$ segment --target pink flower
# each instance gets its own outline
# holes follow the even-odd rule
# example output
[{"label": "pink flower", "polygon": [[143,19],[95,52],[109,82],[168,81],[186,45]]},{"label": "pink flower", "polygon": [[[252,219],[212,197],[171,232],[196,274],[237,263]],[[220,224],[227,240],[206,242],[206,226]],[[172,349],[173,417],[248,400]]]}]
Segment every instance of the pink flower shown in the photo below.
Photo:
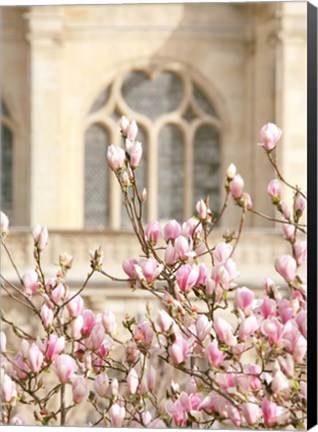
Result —
[{"label": "pink flower", "polygon": [[303,264],[307,259],[307,241],[298,241],[300,242],[296,242],[294,246],[295,256],[297,263],[299,266]]},{"label": "pink flower", "polygon": [[224,359],[224,355],[222,351],[219,350],[217,341],[215,339],[213,342],[208,345],[205,351],[205,353],[206,357],[210,364],[217,367],[221,365]]},{"label": "pink flower", "polygon": [[17,397],[17,394],[16,385],[8,375],[4,373],[1,377],[1,392],[2,400],[5,402],[11,403],[13,406],[15,403],[15,401]]},{"label": "pink flower", "polygon": [[90,335],[87,341],[87,346],[90,348],[97,350],[99,349],[105,337],[105,332],[104,327],[100,324],[95,324],[90,333]]},{"label": "pink flower", "polygon": [[206,285],[207,279],[209,275],[209,271],[207,267],[204,263],[203,263],[199,265],[199,274],[198,278],[196,282],[196,285],[200,285],[204,286]]},{"label": "pink flower", "polygon": [[258,328],[259,326],[256,318],[253,314],[243,320],[239,328],[239,338],[244,341],[248,339]]},{"label": "pink flower", "polygon": [[145,322],[140,323],[134,332],[134,339],[143,345],[150,346],[153,340],[154,334],[154,333],[153,329],[151,325],[148,321],[143,321]]},{"label": "pink flower", "polygon": [[299,334],[294,344],[293,349],[293,356],[294,360],[298,363],[302,362],[307,351],[307,341],[304,337],[303,335]]},{"label": "pink flower", "polygon": [[9,230],[9,220],[6,214],[1,211],[0,214],[0,231],[1,235],[7,235]]},{"label": "pink flower", "polygon": [[53,360],[64,350],[65,344],[65,340],[64,336],[59,337],[55,334],[51,334],[48,340],[46,340],[45,345],[45,357],[48,361],[52,361]]},{"label": "pink flower", "polygon": [[58,283],[57,285],[52,291],[50,295],[51,299],[56,303],[57,303],[64,297],[65,293],[65,289],[63,284],[62,283]]},{"label": "pink flower", "polygon": [[119,393],[119,384],[117,378],[113,378],[111,384],[111,392],[113,396],[117,396]]},{"label": "pink flower", "polygon": [[280,182],[276,179],[274,179],[269,182],[267,190],[268,193],[271,198],[281,198],[281,192],[282,194],[281,186]]},{"label": "pink flower", "polygon": [[159,327],[161,332],[167,332],[170,328],[170,327],[174,325],[174,321],[172,317],[165,311],[164,310],[160,310],[158,314],[157,323]]},{"label": "pink flower", "polygon": [[177,426],[184,426],[185,423],[187,419],[187,415],[180,401],[173,402],[172,400],[167,400],[165,408],[167,413],[170,415]]},{"label": "pink flower", "polygon": [[48,231],[47,227],[41,227],[40,225],[36,225],[33,230],[32,232],[34,240],[35,245],[41,252],[47,246],[48,242]]},{"label": "pink flower", "polygon": [[294,204],[294,210],[297,216],[300,217],[304,211],[306,207],[306,201],[304,197],[301,195],[299,193],[295,199]]},{"label": "pink flower", "polygon": [[268,123],[261,128],[260,132],[260,136],[261,142],[259,145],[264,147],[265,150],[269,152],[273,150],[276,146],[276,145],[280,138],[282,133],[282,130],[278,128],[275,124],[271,123]]},{"label": "pink flower", "polygon": [[161,229],[160,225],[158,221],[154,221],[147,226],[146,231],[146,237],[147,241],[153,245],[153,246],[157,244],[160,234]]},{"label": "pink flower", "polygon": [[244,181],[242,177],[238,174],[236,174],[230,184],[230,190],[232,195],[235,200],[241,198],[243,194],[244,186]]},{"label": "pink flower", "polygon": [[282,334],[282,330],[283,330],[282,326],[276,318],[272,318],[271,320],[269,319],[264,320],[261,326],[261,330],[264,335],[268,338],[270,344],[277,344],[280,340]]},{"label": "pink flower", "polygon": [[180,260],[187,260],[190,256],[194,256],[195,254],[192,249],[192,245],[189,242],[187,238],[183,236],[179,236],[175,241],[175,247],[174,247],[176,255],[178,256]]},{"label": "pink flower", "polygon": [[207,216],[207,207],[205,203],[201,198],[197,203],[196,205],[196,209],[199,215],[199,217],[201,220],[205,220]]},{"label": "pink flower", "polygon": [[295,236],[295,226],[290,224],[284,224],[282,229],[283,231],[284,238],[286,238],[288,240],[294,240]]},{"label": "pink flower", "polygon": [[97,393],[100,397],[106,397],[108,388],[109,386],[109,378],[106,372],[96,376],[94,383],[94,388]]},{"label": "pink flower", "polygon": [[187,343],[183,338],[182,336],[177,336],[175,342],[169,347],[168,351],[170,356],[172,360],[176,365],[180,364],[186,359],[187,355],[188,348]]},{"label": "pink flower", "polygon": [[220,243],[216,246],[215,255],[219,263],[221,263],[227,260],[230,256],[232,252],[233,248],[230,243],[223,242],[221,243]]},{"label": "pink flower", "polygon": [[142,156],[143,151],[142,148],[142,143],[138,141],[132,142],[127,140],[126,143],[126,150],[130,157],[130,165],[132,169],[134,169],[138,167]]},{"label": "pink flower", "polygon": [[177,262],[178,258],[174,247],[173,245],[169,243],[166,248],[165,253],[165,263],[168,265],[173,265]]},{"label": "pink flower", "polygon": [[53,363],[53,369],[61,383],[64,384],[68,382],[73,374],[76,370],[77,366],[73,358],[68,355],[64,354],[62,354],[55,358],[54,362]]},{"label": "pink flower", "polygon": [[82,376],[78,376],[74,381],[72,385],[72,389],[73,401],[74,403],[79,404],[87,395],[88,391],[88,387],[86,379]]},{"label": "pink flower", "polygon": [[307,338],[307,312],[301,312],[296,318],[296,322],[299,329],[299,330],[304,337]]},{"label": "pink flower", "polygon": [[286,354],[285,358],[281,357],[278,357],[278,361],[281,368],[287,377],[292,378],[294,374],[294,363],[293,356],[290,354]]},{"label": "pink flower", "polygon": [[145,281],[149,284],[151,284],[154,280],[158,278],[164,268],[162,264],[158,265],[156,260],[152,258],[147,258],[149,259],[143,259],[138,262],[138,265],[135,265],[135,270],[137,277],[137,279],[141,282]]},{"label": "pink flower", "polygon": [[67,309],[70,317],[76,317],[80,315],[83,309],[84,305],[83,298],[79,295],[78,295],[73,298],[73,296],[77,293],[73,292],[69,292],[67,299],[68,301],[71,297],[73,299],[67,303],[66,306]]},{"label": "pink flower", "polygon": [[284,374],[284,373],[279,370],[274,374],[274,375],[273,379],[271,383],[271,389],[275,395],[275,393],[280,393],[285,392],[289,390],[289,382],[287,378]]},{"label": "pink flower", "polygon": [[251,426],[257,423],[258,423],[260,414],[259,408],[257,404],[255,403],[244,403],[242,406],[242,411],[248,425],[252,425]]},{"label": "pink flower", "polygon": [[37,294],[38,292],[38,276],[36,272],[37,271],[31,270],[27,272],[22,276],[23,286],[24,290],[27,295]]},{"label": "pink flower", "polygon": [[288,206],[285,202],[280,202],[280,210],[286,220],[289,220],[291,215]]},{"label": "pink flower", "polygon": [[295,260],[292,256],[289,255],[285,255],[275,261],[275,267],[278,273],[284,278],[286,282],[290,282],[295,279],[297,271],[297,264]]},{"label": "pink flower", "polygon": [[181,229],[180,225],[174,218],[173,220],[169,220],[165,225],[163,231],[164,238],[167,243],[170,240],[174,240],[180,235]]},{"label": "pink flower", "polygon": [[111,169],[116,170],[123,168],[125,161],[125,151],[121,148],[117,147],[113,145],[110,145],[107,150],[107,159],[108,163],[111,168]]},{"label": "pink flower", "polygon": [[43,362],[43,355],[38,346],[34,343],[32,343],[32,344],[29,350],[28,349],[27,357],[30,368],[32,372],[39,372],[42,366]]},{"label": "pink flower", "polygon": [[188,263],[187,265],[182,265],[178,270],[176,273],[176,279],[179,289],[183,292],[189,292],[193,287],[195,285],[199,275],[199,270],[197,266],[195,266],[191,267]]},{"label": "pink flower", "polygon": [[156,371],[155,369],[151,364],[147,372],[147,385],[149,390],[152,391],[154,390],[156,382]]},{"label": "pink flower", "polygon": [[115,332],[117,327],[116,320],[116,318],[113,312],[111,311],[106,310],[103,314],[102,317],[102,323],[104,327],[106,333],[111,334]]},{"label": "pink flower", "polygon": [[83,318],[83,326],[81,331],[83,335],[89,335],[91,332],[94,326],[95,322],[95,315],[93,311],[89,309],[85,309],[82,314]]},{"label": "pink flower", "polygon": [[262,409],[264,418],[264,422],[266,426],[271,427],[277,422],[277,405],[273,402],[271,402],[267,397],[263,399],[262,405]]},{"label": "pink flower", "polygon": [[254,295],[253,291],[245,287],[244,287],[237,289],[234,301],[234,307],[237,309],[241,309],[243,312],[248,313],[252,308],[253,303],[254,299]]},{"label": "pink flower", "polygon": [[127,129],[127,136],[128,140],[132,141],[132,143],[136,139],[138,131],[138,127],[136,121],[134,120],[132,120],[129,125]]},{"label": "pink flower", "polygon": [[276,311],[276,302],[272,299],[266,296],[264,296],[263,301],[260,307],[260,310],[262,314],[265,319],[275,315]]},{"label": "pink flower", "polygon": [[120,406],[118,403],[116,403],[112,405],[109,411],[110,417],[111,422],[112,426],[117,427],[121,427],[123,423],[125,416],[125,408]]},{"label": "pink flower", "polygon": [[230,325],[227,321],[220,317],[216,317],[214,321],[213,325],[217,335],[220,340],[227,345],[232,346],[236,345],[237,344],[236,337],[233,335],[231,326]]},{"label": "pink flower", "polygon": [[54,316],[53,310],[49,308],[46,304],[43,304],[40,313],[43,324],[46,330],[51,324],[52,324]]},{"label": "pink flower", "polygon": [[205,316],[207,315],[201,315],[196,322],[196,334],[198,338],[200,341],[204,341],[205,339],[209,334],[212,327],[212,322]]},{"label": "pink flower", "polygon": [[244,203],[244,207],[250,210],[253,208],[253,204],[251,196],[248,193],[244,192],[242,196],[242,199]]},{"label": "pink flower", "polygon": [[71,335],[74,339],[78,339],[81,335],[81,333],[84,323],[84,319],[82,315],[78,315],[71,323]]},{"label": "pink flower", "polygon": [[128,127],[129,127],[129,123],[128,119],[124,116],[122,116],[120,120],[119,126],[121,131],[122,136],[125,138],[127,137]]},{"label": "pink flower", "polygon": [[135,369],[133,367],[128,374],[127,377],[127,382],[129,391],[131,394],[135,394],[137,390],[139,383],[139,378],[137,373]]},{"label": "pink flower", "polygon": [[123,269],[130,279],[136,279],[135,265],[139,263],[138,262],[136,259],[133,259],[129,260],[124,260],[122,265]]}]

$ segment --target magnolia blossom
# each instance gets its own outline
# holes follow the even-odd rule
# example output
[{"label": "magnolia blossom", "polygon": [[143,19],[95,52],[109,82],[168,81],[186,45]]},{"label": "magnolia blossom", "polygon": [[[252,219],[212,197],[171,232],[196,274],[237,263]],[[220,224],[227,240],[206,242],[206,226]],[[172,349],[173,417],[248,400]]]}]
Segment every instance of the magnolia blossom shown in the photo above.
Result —
[{"label": "magnolia blossom", "polygon": [[267,191],[270,197],[278,199],[282,197],[281,196],[282,191],[280,182],[276,179],[274,179],[270,181],[268,185]]},{"label": "magnolia blossom", "polygon": [[40,251],[44,250],[44,249],[48,243],[48,231],[47,227],[41,227],[40,225],[36,225],[33,230],[33,236],[35,245]]},{"label": "magnolia blossom", "polygon": [[38,276],[36,271],[35,270],[31,270],[23,274],[22,278],[23,284],[23,288],[26,294],[28,295],[37,294],[38,292]]},{"label": "magnolia blossom", "polygon": [[102,317],[102,323],[104,327],[106,333],[111,334],[115,332],[117,327],[116,318],[113,312],[111,311],[106,310],[103,314]]},{"label": "magnolia blossom", "polygon": [[296,277],[297,269],[297,264],[295,260],[292,256],[289,255],[285,255],[275,261],[275,267],[278,272],[284,278],[286,282],[290,282]]},{"label": "magnolia blossom", "polygon": [[204,201],[202,199],[198,201],[196,205],[196,209],[198,213],[201,220],[205,220],[207,216],[207,207]]},{"label": "magnolia blossom", "polygon": [[164,266],[162,264],[158,265],[156,260],[152,258],[147,258],[149,259],[143,259],[138,261],[138,264],[135,265],[135,270],[137,278],[140,282],[147,282],[145,283],[150,284],[156,279],[157,279],[163,270]]},{"label": "magnolia blossom", "polygon": [[116,403],[112,405],[109,411],[110,417],[111,422],[112,426],[117,427],[121,427],[123,423],[125,416],[125,412],[126,414],[125,408],[121,406],[117,403]]},{"label": "magnolia blossom", "polygon": [[106,372],[100,374],[95,377],[94,386],[94,388],[97,393],[100,397],[106,397],[108,388],[109,388],[109,378]]},{"label": "magnolia blossom", "polygon": [[242,197],[243,193],[244,185],[244,181],[240,174],[236,174],[233,178],[230,184],[230,190],[232,195],[234,199],[238,199]]},{"label": "magnolia blossom", "polygon": [[306,199],[300,194],[299,193],[295,199],[294,204],[294,210],[297,215],[301,216],[304,211],[306,207]]},{"label": "magnolia blossom", "polygon": [[77,366],[74,359],[68,355],[64,354],[60,354],[62,355],[57,356],[54,361],[53,364],[53,369],[57,376],[60,382],[63,384],[67,383],[76,370]]},{"label": "magnolia blossom", "polygon": [[72,391],[73,399],[74,403],[79,404],[86,396],[88,392],[88,387],[87,380],[82,376],[78,376],[73,382],[72,387]]},{"label": "magnolia blossom", "polygon": [[186,358],[188,350],[188,346],[186,340],[181,336],[177,336],[177,337],[174,343],[169,347],[168,351],[173,363],[178,364],[182,363]]},{"label": "magnolia blossom", "polygon": [[109,165],[113,170],[117,170],[123,168],[125,161],[125,151],[121,148],[117,147],[113,145],[110,145],[107,150],[107,160]]},{"label": "magnolia blossom", "polygon": [[174,240],[180,235],[181,229],[180,224],[174,219],[169,221],[165,224],[165,225],[163,229],[163,233],[165,241],[167,242],[170,240]]},{"label": "magnolia blossom", "polygon": [[178,271],[176,273],[176,279],[178,286],[181,291],[186,293],[190,291],[196,283],[197,280],[199,275],[199,270],[197,266],[192,266],[188,264],[180,267]]},{"label": "magnolia blossom", "polygon": [[127,382],[129,391],[131,394],[135,394],[137,390],[139,383],[139,378],[137,373],[135,369],[133,367],[128,374],[127,377]]},{"label": "magnolia blossom", "polygon": [[246,313],[248,313],[252,308],[255,296],[254,297],[254,292],[249,289],[245,287],[244,287],[237,289],[234,301],[234,306],[236,309],[240,309]]},{"label": "magnolia blossom", "polygon": [[262,409],[264,418],[264,422],[266,426],[270,427],[274,426],[277,421],[278,414],[277,413],[277,405],[273,402],[271,402],[266,396],[263,400],[262,405]]},{"label": "magnolia blossom", "polygon": [[217,367],[221,365],[222,364],[224,359],[224,355],[222,351],[219,350],[217,341],[215,340],[210,344],[208,345],[205,351],[206,357],[210,364]]},{"label": "magnolia blossom", "polygon": [[260,136],[261,142],[259,145],[264,147],[265,150],[269,152],[273,150],[276,146],[276,145],[280,138],[282,133],[282,130],[278,128],[275,124],[272,123],[268,123],[262,127],[260,131]]},{"label": "magnolia blossom", "polygon": [[151,243],[152,245],[156,245],[158,241],[160,235],[161,229],[160,225],[158,221],[154,221],[147,226],[146,231],[146,237],[147,241]]},{"label": "magnolia blossom", "polygon": [[220,317],[216,317],[214,321],[213,326],[220,341],[230,346],[233,346],[237,344],[236,338],[233,334],[232,329],[229,323],[224,319]]}]

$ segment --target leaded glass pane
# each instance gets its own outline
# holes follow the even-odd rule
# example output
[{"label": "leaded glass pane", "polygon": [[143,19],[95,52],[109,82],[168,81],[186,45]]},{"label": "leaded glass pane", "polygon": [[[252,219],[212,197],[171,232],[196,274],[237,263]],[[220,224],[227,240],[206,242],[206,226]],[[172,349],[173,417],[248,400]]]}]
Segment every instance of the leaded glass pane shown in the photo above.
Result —
[{"label": "leaded glass pane", "polygon": [[100,93],[100,94],[95,100],[89,112],[91,114],[95,112],[100,110],[106,103],[109,97],[110,93],[109,87],[107,87],[104,91]]},{"label": "leaded glass pane", "polygon": [[158,182],[159,194],[158,198],[159,206],[158,204],[159,219],[173,218],[182,223],[184,210],[183,206],[184,200],[184,146],[182,133],[178,127],[168,124],[160,131],[158,150],[158,169],[159,177]]},{"label": "leaded glass pane", "polygon": [[219,212],[219,175],[220,159],[219,134],[217,130],[211,126],[206,125],[200,127],[197,131],[194,142],[194,194],[194,206],[199,199],[209,196],[210,198],[210,207],[213,212]]},{"label": "leaded glass pane", "polygon": [[109,142],[107,130],[98,124],[94,124],[87,129],[85,136],[85,200],[84,205],[85,211],[84,218],[86,227],[95,228],[101,228],[107,226],[108,222],[108,198],[108,166],[106,160],[107,143]]},{"label": "leaded glass pane", "polygon": [[1,124],[1,197],[0,202],[2,211],[8,214],[9,218],[12,210],[13,204],[13,136],[12,131],[7,127]]},{"label": "leaded glass pane", "polygon": [[143,72],[135,71],[128,74],[124,82],[122,89],[122,95],[128,105],[136,112],[143,114],[151,119],[155,119],[159,116],[174,111],[178,108],[183,96],[183,86],[181,80],[176,74],[167,71],[162,73],[153,80],[148,78]]},{"label": "leaded glass pane", "polygon": [[[147,190],[147,171],[148,149],[148,145],[146,131],[139,126],[138,133],[136,140],[142,142],[143,146],[143,154],[139,165],[135,172],[136,180],[140,194],[145,186]],[[121,224],[122,228],[126,230],[132,230],[132,226],[126,211],[124,204],[122,203],[121,217],[122,215]],[[143,222],[146,222],[147,218],[146,217],[146,211],[147,201],[144,207]]]},{"label": "leaded glass pane", "polygon": [[198,104],[203,111],[207,114],[214,117],[217,117],[217,114],[214,108],[208,99],[198,86],[195,84],[193,84],[193,91],[195,99]]}]

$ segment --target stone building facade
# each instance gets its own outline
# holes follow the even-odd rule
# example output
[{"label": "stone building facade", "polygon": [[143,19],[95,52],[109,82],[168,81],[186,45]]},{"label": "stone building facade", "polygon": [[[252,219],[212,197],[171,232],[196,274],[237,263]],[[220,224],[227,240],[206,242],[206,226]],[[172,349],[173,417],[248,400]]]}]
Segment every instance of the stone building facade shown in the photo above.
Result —
[{"label": "stone building facade", "polygon": [[[275,2],[254,4],[158,4],[83,6],[9,7],[1,8],[2,65],[1,88],[2,110],[2,209],[11,216],[11,233],[8,241],[22,270],[30,269],[32,253],[31,227],[38,223],[47,225],[50,231],[50,240],[44,258],[48,274],[55,272],[58,254],[65,250],[74,256],[74,274],[69,283],[77,287],[89,268],[87,250],[101,245],[104,250],[106,266],[116,275],[121,275],[121,261],[140,253],[123,212],[119,190],[105,162],[106,144],[119,143],[118,120],[121,115],[136,119],[140,126],[140,138],[144,142],[145,160],[138,174],[140,182],[148,191],[147,221],[172,217],[183,220],[192,214],[199,196],[210,195],[212,208],[217,211],[220,207],[223,195],[223,176],[228,165],[233,161],[243,177],[256,209],[273,216],[273,208],[266,193],[267,184],[274,174],[261,149],[257,147],[259,128],[269,121],[277,123],[284,131],[277,151],[283,174],[295,184],[306,187],[306,2]],[[272,262],[288,248],[279,236],[280,227],[250,215],[236,258],[242,274],[241,282],[259,289],[266,274],[276,277]],[[115,287],[104,279],[95,278],[87,291],[92,307],[101,308],[108,301],[120,312],[129,309],[130,289],[125,286]],[[226,227],[236,228],[239,214],[231,205],[217,230],[216,239],[220,239]],[[133,304],[138,313],[144,312],[145,299],[135,294]],[[4,256],[2,266],[9,279],[15,279]]]}]

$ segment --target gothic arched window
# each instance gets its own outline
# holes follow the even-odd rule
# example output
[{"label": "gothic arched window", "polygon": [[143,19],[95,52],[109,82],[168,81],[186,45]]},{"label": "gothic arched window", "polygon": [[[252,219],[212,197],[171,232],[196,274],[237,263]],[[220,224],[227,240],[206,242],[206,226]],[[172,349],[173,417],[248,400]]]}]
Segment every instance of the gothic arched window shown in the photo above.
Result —
[{"label": "gothic arched window", "polygon": [[1,195],[0,200],[1,206],[1,210],[8,215],[9,218],[12,219],[13,213],[13,143],[14,137],[13,132],[12,119],[10,114],[8,110],[3,101],[1,101],[1,182]]},{"label": "gothic arched window", "polygon": [[220,128],[221,123],[212,103],[188,70],[178,63],[159,70],[155,69],[138,69],[118,74],[113,82],[100,95],[91,107],[88,117],[88,127],[85,139],[85,226],[102,225],[112,228],[126,229],[130,227],[128,218],[123,208],[119,191],[116,184],[106,173],[106,144],[123,145],[119,136],[118,124],[121,116],[136,120],[139,126],[138,140],[142,141],[144,151],[141,165],[136,172],[140,188],[146,187],[148,194],[148,203],[146,221],[174,218],[181,222],[193,214],[196,201],[200,198],[210,197],[210,208],[216,213],[219,209]]}]

